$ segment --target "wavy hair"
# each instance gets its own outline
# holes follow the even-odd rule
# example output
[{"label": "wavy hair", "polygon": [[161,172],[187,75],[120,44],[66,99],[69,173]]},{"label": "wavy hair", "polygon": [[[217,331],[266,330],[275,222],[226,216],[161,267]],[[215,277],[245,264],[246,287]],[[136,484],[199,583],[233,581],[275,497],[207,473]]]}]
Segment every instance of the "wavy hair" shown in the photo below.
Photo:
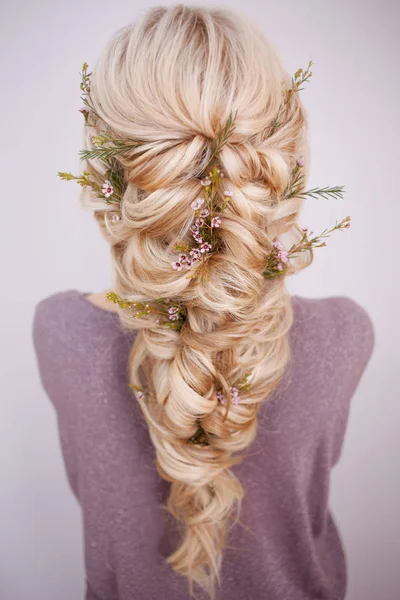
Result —
[{"label": "wavy hair", "polygon": [[[111,220],[110,206],[83,189],[83,202],[92,208],[111,246],[117,292],[130,301],[148,301],[163,297],[174,298],[185,306],[187,317],[180,331],[158,326],[152,318],[130,319],[128,312],[120,309],[121,326],[138,330],[129,358],[129,379],[133,386],[148,386],[148,399],[137,397],[149,428],[160,476],[171,483],[166,508],[178,522],[181,534],[179,546],[166,560],[177,573],[187,578],[191,596],[195,581],[213,598],[220,575],[223,550],[228,530],[238,521],[245,490],[231,468],[246,458],[244,452],[256,437],[258,409],[269,397],[286,370],[291,355],[287,336],[293,320],[291,300],[282,276],[268,281],[262,274],[275,237],[287,234],[302,237],[296,221],[301,204],[300,198],[283,199],[297,158],[302,155],[307,173],[308,155],[305,111],[296,93],[285,108],[282,125],[273,127],[282,104],[282,84],[290,85],[290,79],[271,45],[252,23],[229,10],[179,6],[151,8],[135,23],[121,29],[112,37],[93,70],[90,98],[98,119],[96,127],[85,127],[85,147],[91,146],[91,136],[106,129],[119,139],[137,140],[141,145],[117,158],[126,187],[121,203],[121,220]],[[231,113],[236,115],[234,132],[217,157],[232,196],[218,231],[222,249],[213,254],[195,279],[172,269],[174,243],[189,238],[193,214],[190,203],[203,191],[199,178],[208,162],[214,138]],[[251,388],[234,406],[230,387],[251,371]],[[99,160],[89,160],[86,167],[96,176],[104,179],[104,167]],[[198,445],[190,443],[200,424],[210,444]],[[215,392],[222,389],[228,402],[220,404]],[[301,266],[313,260],[311,251]]]}]

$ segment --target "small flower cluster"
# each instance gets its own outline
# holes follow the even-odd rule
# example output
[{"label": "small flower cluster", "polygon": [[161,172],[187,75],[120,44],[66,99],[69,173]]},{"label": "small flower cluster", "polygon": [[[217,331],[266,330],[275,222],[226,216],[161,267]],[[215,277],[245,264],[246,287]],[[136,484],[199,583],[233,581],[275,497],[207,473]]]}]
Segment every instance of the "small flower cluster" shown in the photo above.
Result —
[{"label": "small flower cluster", "polygon": [[289,250],[285,250],[279,239],[273,242],[271,251],[269,255],[266,268],[263,275],[268,279],[272,279],[281,274],[286,272],[290,258],[293,258],[303,251],[310,251],[315,248],[326,246],[326,242],[322,240],[327,237],[334,231],[342,231],[349,228],[351,219],[349,215],[340,222],[335,224],[333,228],[324,231],[317,236],[313,236],[313,232],[309,231],[308,227],[302,228],[302,237],[299,242],[291,246]]},{"label": "small flower cluster", "polygon": [[131,310],[131,318],[144,318],[152,313],[156,315],[155,322],[157,326],[166,326],[173,329],[179,330],[183,324],[186,318],[186,312],[184,307],[173,301],[169,298],[159,298],[154,301],[144,302],[129,301],[124,299],[114,292],[109,292],[106,296],[106,299],[116,304],[123,309],[127,308]]},{"label": "small flower cluster", "polygon": [[[169,320],[172,321],[178,321],[179,319],[179,307],[177,306],[172,306],[168,308]],[[159,323],[159,319],[157,319],[156,322]]]},{"label": "small flower cluster", "polygon": [[[209,439],[212,434],[204,429],[199,418],[196,419],[197,427],[197,432],[187,441],[191,444],[203,446],[210,446]],[[251,383],[248,381],[252,373],[248,372],[244,376],[235,386],[230,387],[230,392],[232,396],[232,403],[237,406],[240,401],[240,397],[239,388],[247,392],[251,387]],[[226,404],[226,396],[219,390],[216,395],[219,402],[224,405]],[[213,494],[215,493],[215,489],[212,484],[209,491]]]},{"label": "small flower cluster", "polygon": [[189,269],[202,258],[202,254],[209,251],[213,247],[207,242],[205,242],[200,244],[198,248],[193,248],[189,250],[189,255],[185,253],[180,253],[177,260],[172,263],[173,268],[179,271],[183,268]]},{"label": "small flower cluster", "polygon": [[[230,392],[232,399],[232,404],[236,406],[240,403],[240,390],[246,391],[246,392],[250,390],[251,385],[249,381],[250,375],[251,377],[251,372],[247,372],[243,377],[235,386],[230,387]],[[218,400],[221,404],[225,405],[227,401],[225,394],[220,390],[216,392],[216,396]]]},{"label": "small flower cluster", "polygon": [[[240,400],[240,396],[239,391],[237,387],[230,387],[230,392],[232,396],[232,403],[237,406],[239,404]],[[218,401],[222,404],[226,404],[226,396],[221,392],[223,391],[218,391],[216,394]]]},{"label": "small flower cluster", "polygon": [[221,216],[232,196],[232,192],[228,190],[223,191],[224,200],[221,206],[217,209],[217,188],[224,176],[219,168],[214,167],[200,182],[204,189],[204,197],[199,197],[192,201],[190,205],[191,209],[195,212],[195,219],[190,228],[192,236],[197,244],[197,248],[189,245],[181,243],[175,245],[175,250],[179,252],[178,259],[172,262],[172,266],[175,270],[190,269],[200,262],[204,263],[207,259],[216,242],[215,230],[221,226],[222,221]]},{"label": "small flower cluster", "polygon": [[112,181],[107,178],[101,182],[88,171],[84,170],[82,174],[77,176],[67,172],[58,172],[59,178],[66,181],[75,180],[82,187],[87,188],[98,197],[105,199],[106,204],[115,204],[119,206],[126,186],[121,181],[120,174],[116,171],[114,167],[110,166],[106,174],[114,180]]},{"label": "small flower cluster", "polygon": [[148,403],[149,400],[147,391],[144,389],[134,384],[129,384],[129,387],[134,390],[136,399],[143,402]]},{"label": "small flower cluster", "polygon": [[283,247],[283,246],[279,240],[277,240],[272,243],[273,249],[272,253],[273,252],[274,252],[277,263],[276,267],[278,271],[282,271],[284,269],[284,265],[286,265],[288,261],[288,253]]}]

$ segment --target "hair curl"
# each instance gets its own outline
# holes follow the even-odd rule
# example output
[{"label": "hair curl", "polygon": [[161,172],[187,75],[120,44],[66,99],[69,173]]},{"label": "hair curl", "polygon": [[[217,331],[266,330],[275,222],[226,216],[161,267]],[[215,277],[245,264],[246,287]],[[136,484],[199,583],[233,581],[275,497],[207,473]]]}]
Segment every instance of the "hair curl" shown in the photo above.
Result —
[{"label": "hair curl", "polygon": [[[123,327],[138,329],[128,364],[131,384],[148,386],[151,402],[140,401],[155,451],[158,473],[171,483],[167,509],[181,525],[182,537],[178,549],[166,559],[176,572],[188,578],[190,595],[195,581],[214,597],[228,525],[236,524],[245,490],[231,468],[244,459],[237,453],[249,447],[256,435],[258,411],[282,377],[290,357],[288,334],[293,316],[284,276],[266,281],[263,272],[274,238],[288,232],[300,235],[296,222],[301,199],[282,200],[297,158],[301,155],[308,160],[305,111],[296,93],[286,106],[282,126],[271,129],[282,103],[282,84],[291,82],[273,48],[250,22],[225,9],[204,9],[179,5],[149,10],[136,24],[120,29],[110,41],[93,71],[90,96],[98,120],[95,127],[85,127],[86,147],[90,146],[90,137],[106,129],[118,137],[141,141],[139,147],[117,158],[127,187],[121,202],[121,221],[111,222],[110,207],[84,190],[82,199],[91,206],[110,243],[116,276],[116,289],[125,299],[138,300],[171,297],[185,304],[187,319],[180,331],[155,326],[154,321],[143,319],[131,320],[124,310],[119,313]],[[198,176],[203,172],[220,125],[236,111],[235,130],[217,157],[228,188],[234,192],[218,232],[223,249],[210,257],[206,270],[193,280],[171,269],[173,243],[189,237],[193,214],[190,204],[202,191]],[[251,390],[236,407],[231,404],[230,386],[251,370]],[[200,424],[208,436],[209,445],[202,447],[188,442]],[[100,161],[91,160],[87,167],[101,179],[105,171]],[[226,407],[217,401],[216,390],[221,388],[227,397]]]}]

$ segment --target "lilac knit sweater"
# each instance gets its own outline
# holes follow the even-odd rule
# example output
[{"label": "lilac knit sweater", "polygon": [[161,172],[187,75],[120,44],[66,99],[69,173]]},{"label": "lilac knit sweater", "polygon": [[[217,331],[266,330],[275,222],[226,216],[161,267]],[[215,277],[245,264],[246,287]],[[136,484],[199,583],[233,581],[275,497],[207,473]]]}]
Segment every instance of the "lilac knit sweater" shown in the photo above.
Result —
[{"label": "lilac knit sweater", "polygon": [[[221,588],[216,600],[344,600],[346,587],[346,565],[342,544],[328,506],[329,472],[339,459],[346,427],[350,401],[373,349],[374,333],[370,318],[362,307],[348,298],[307,299],[293,296],[294,324],[290,333],[292,360],[285,376],[269,400],[260,410],[258,434],[243,464],[233,468],[247,491],[242,507],[241,522],[232,531],[223,559]],[[37,305],[33,335],[43,385],[56,410],[62,449],[70,484],[82,507],[87,581],[86,600],[188,600],[187,582],[163,564],[163,558],[174,549],[177,539],[174,524],[160,507],[167,497],[169,485],[158,476],[154,465],[155,457],[144,419],[127,384],[126,364],[134,333],[121,331],[117,314],[95,307],[80,292],[69,290],[46,298]],[[206,597],[199,591],[195,597],[202,600]]]}]

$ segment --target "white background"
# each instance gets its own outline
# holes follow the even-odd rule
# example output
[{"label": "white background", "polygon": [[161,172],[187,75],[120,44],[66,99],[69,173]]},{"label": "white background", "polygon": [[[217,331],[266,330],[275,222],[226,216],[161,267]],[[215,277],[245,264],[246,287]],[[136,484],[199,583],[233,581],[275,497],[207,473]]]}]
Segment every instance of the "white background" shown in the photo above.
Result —
[{"label": "white background", "polygon": [[[79,73],[83,60],[93,65],[104,44],[114,30],[134,19],[149,3],[123,0],[15,1],[1,5],[1,182],[1,401],[0,436],[1,486],[0,596],[6,600],[77,600],[83,596],[83,577],[80,513],[67,485],[58,444],[55,416],[39,382],[31,340],[31,325],[35,304],[43,297],[61,290],[99,291],[111,285],[108,253],[90,214],[79,208],[77,184],[58,181],[56,170],[78,171],[83,120],[79,112]],[[325,249],[318,250],[313,265],[290,283],[292,293],[313,297],[347,294],[367,309],[373,319],[376,336],[375,351],[354,398],[343,457],[333,473],[331,502],[346,548],[349,572],[348,600],[391,600],[399,598],[400,504],[398,429],[399,421],[399,351],[397,251],[399,146],[399,53],[398,28],[400,8],[396,1],[249,0],[228,4],[252,16],[276,45],[290,73],[314,60],[312,81],[301,94],[310,117],[312,164],[309,186],[346,185],[345,200],[307,200],[303,221],[316,232],[350,213],[352,220],[351,230],[333,236]]]}]

